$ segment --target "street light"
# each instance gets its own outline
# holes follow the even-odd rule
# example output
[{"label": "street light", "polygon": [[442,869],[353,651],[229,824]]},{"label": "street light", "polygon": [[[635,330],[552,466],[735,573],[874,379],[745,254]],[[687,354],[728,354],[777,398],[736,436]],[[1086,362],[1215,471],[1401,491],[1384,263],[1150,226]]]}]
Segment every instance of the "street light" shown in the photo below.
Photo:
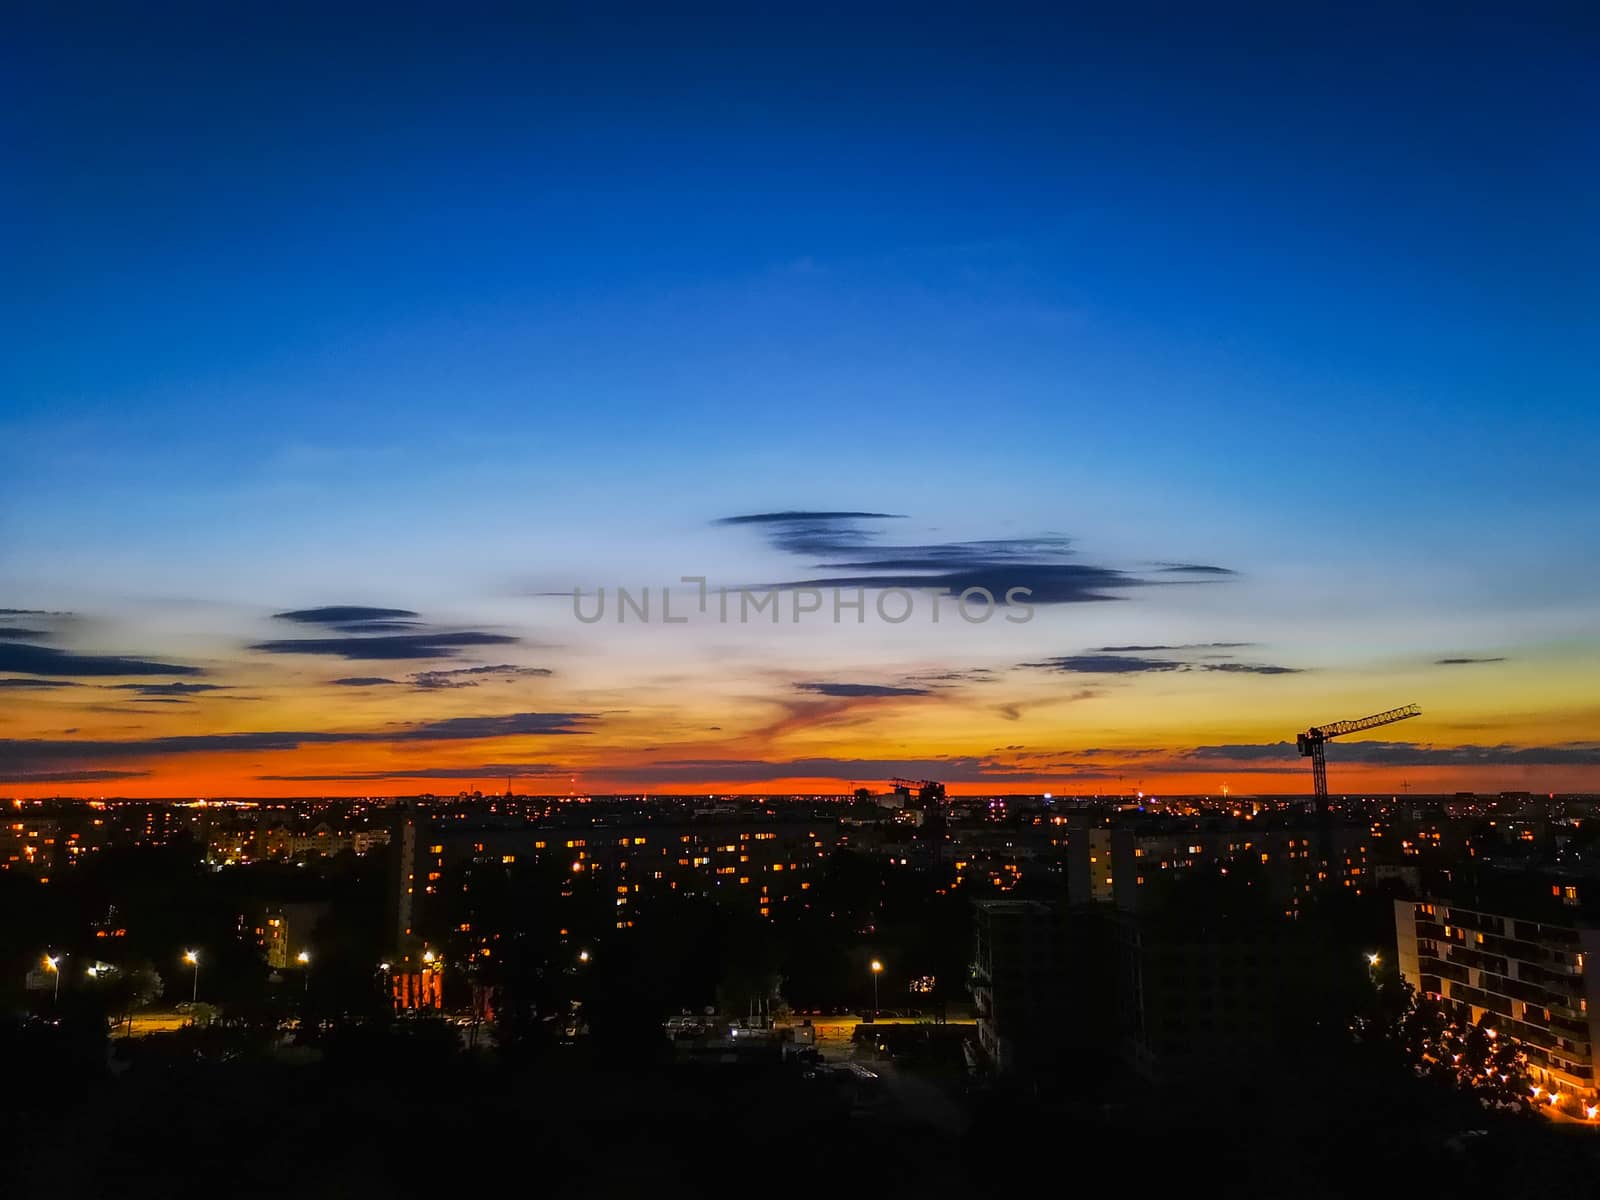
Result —
[{"label": "street light", "polygon": [[297,956],[297,962],[305,969],[303,973],[304,979],[304,985],[303,990],[309,992],[309,968],[311,957],[308,951],[302,949]]},{"label": "street light", "polygon": [[578,960],[582,963],[587,963],[590,959],[590,953],[586,950],[581,950],[578,955]]},{"label": "street light", "polygon": [[58,1003],[59,998],[60,972],[59,968],[60,956],[53,956],[45,955],[44,962],[46,969],[55,975],[53,994],[53,1004]]},{"label": "street light", "polygon": [[1380,963],[1380,955],[1376,952],[1367,954],[1367,958],[1369,965],[1375,968]]},{"label": "street light", "polygon": [[878,980],[883,968],[881,961],[874,959],[870,965],[873,983],[873,1014],[875,1019],[879,1005]]},{"label": "street light", "polygon": [[199,957],[198,952],[194,950],[187,950],[183,956],[183,961],[193,967],[193,980],[191,1004],[197,1003],[198,985]]}]

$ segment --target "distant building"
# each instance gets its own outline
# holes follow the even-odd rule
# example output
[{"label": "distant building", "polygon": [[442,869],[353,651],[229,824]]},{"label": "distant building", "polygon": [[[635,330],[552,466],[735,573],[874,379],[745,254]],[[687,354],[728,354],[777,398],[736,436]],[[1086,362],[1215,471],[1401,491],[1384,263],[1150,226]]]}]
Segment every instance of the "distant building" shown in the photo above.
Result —
[{"label": "distant building", "polygon": [[1356,826],[1337,826],[1321,831],[1305,820],[1280,824],[1232,818],[1186,819],[1130,815],[1108,818],[1075,815],[1068,831],[1066,866],[1068,898],[1072,904],[1108,904],[1123,911],[1136,911],[1161,902],[1163,890],[1186,877],[1246,867],[1262,882],[1272,902],[1293,917],[1309,895],[1328,886],[1347,888],[1359,894],[1371,884],[1368,856],[1369,830]]}]

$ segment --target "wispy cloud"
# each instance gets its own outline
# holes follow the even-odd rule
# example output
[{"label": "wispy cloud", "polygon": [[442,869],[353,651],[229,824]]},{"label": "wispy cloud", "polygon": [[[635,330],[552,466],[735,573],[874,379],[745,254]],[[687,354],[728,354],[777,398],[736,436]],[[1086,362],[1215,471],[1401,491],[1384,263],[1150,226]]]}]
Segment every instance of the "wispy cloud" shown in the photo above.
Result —
[{"label": "wispy cloud", "polygon": [[279,639],[251,644],[250,650],[281,655],[314,655],[335,656],[354,661],[425,660],[454,657],[463,648],[514,644],[519,640],[514,636],[475,631],[459,631],[367,636],[300,639]]},{"label": "wispy cloud", "polygon": [[550,676],[554,673],[547,668],[516,666],[508,664],[501,664],[413,673],[409,678],[412,686],[424,690],[454,689],[478,686],[482,682],[489,679],[541,678]]},{"label": "wispy cloud", "polygon": [[[1077,561],[1070,539],[1059,535],[913,544],[886,544],[867,523],[903,519],[895,515],[865,512],[791,510],[723,518],[717,525],[758,527],[775,549],[814,561],[814,576],[767,585],[782,588],[941,589],[954,595],[980,587],[1002,602],[1010,589],[1028,589],[1030,604],[1056,604],[1112,600],[1119,591],[1150,585],[1155,581],[1110,566]],[[1210,574],[1230,574],[1222,568],[1192,568]]]},{"label": "wispy cloud", "polygon": [[555,736],[588,734],[597,715],[583,712],[525,712],[487,716],[472,716],[394,725],[365,731],[271,731],[182,735],[129,740],[0,739],[0,781],[43,770],[80,769],[87,763],[243,751],[288,751],[311,745],[458,741],[520,736]]},{"label": "wispy cloud", "polygon": [[109,685],[112,690],[132,691],[147,697],[167,697],[184,696],[200,693],[229,690],[225,685],[173,682],[161,684],[125,684]]},{"label": "wispy cloud", "polygon": [[797,690],[834,698],[914,697],[932,695],[932,690],[924,687],[817,681],[795,683]]}]

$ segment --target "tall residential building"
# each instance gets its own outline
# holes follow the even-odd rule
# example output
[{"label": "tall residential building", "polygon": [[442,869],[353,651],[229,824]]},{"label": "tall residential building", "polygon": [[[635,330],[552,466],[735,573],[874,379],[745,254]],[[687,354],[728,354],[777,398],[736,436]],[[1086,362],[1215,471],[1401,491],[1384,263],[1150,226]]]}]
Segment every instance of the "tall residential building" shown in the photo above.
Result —
[{"label": "tall residential building", "polygon": [[[1553,882],[1552,911],[1536,920],[1503,912],[1486,912],[1441,900],[1394,902],[1399,968],[1405,980],[1422,995],[1438,1001],[1466,1022],[1475,1023],[1488,1012],[1498,1035],[1514,1039],[1528,1057],[1529,1075],[1541,1087],[1592,1102],[1600,1097],[1594,1050],[1600,1034],[1595,1025],[1600,1016],[1600,971],[1590,969],[1600,951],[1600,930],[1581,922],[1577,910],[1578,886]],[[1564,906],[1571,907],[1570,920],[1560,915]]]},{"label": "tall residential building", "polygon": [[1042,1068],[1054,1063],[1065,1040],[1067,1017],[1065,1006],[1067,971],[1063,914],[1057,905],[1028,900],[981,900],[974,903],[974,956],[971,985],[980,1046],[995,1069],[1005,1072]]}]

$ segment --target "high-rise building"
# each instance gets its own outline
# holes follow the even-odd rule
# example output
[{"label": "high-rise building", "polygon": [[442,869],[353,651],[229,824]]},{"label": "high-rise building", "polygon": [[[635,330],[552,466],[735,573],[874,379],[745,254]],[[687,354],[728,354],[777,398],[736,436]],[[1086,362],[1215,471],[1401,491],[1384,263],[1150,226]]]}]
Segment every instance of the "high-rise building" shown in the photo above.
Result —
[{"label": "high-rise building", "polygon": [[1550,1092],[1592,1102],[1600,1098],[1594,1048],[1600,1037],[1600,972],[1590,966],[1600,964],[1600,930],[1579,919],[1579,884],[1554,882],[1549,912],[1523,908],[1521,917],[1505,911],[1486,911],[1439,899],[1394,902],[1399,970],[1420,995],[1436,1000],[1466,1023],[1476,1023],[1488,1013],[1498,1036],[1513,1038],[1526,1054],[1530,1079]]}]

